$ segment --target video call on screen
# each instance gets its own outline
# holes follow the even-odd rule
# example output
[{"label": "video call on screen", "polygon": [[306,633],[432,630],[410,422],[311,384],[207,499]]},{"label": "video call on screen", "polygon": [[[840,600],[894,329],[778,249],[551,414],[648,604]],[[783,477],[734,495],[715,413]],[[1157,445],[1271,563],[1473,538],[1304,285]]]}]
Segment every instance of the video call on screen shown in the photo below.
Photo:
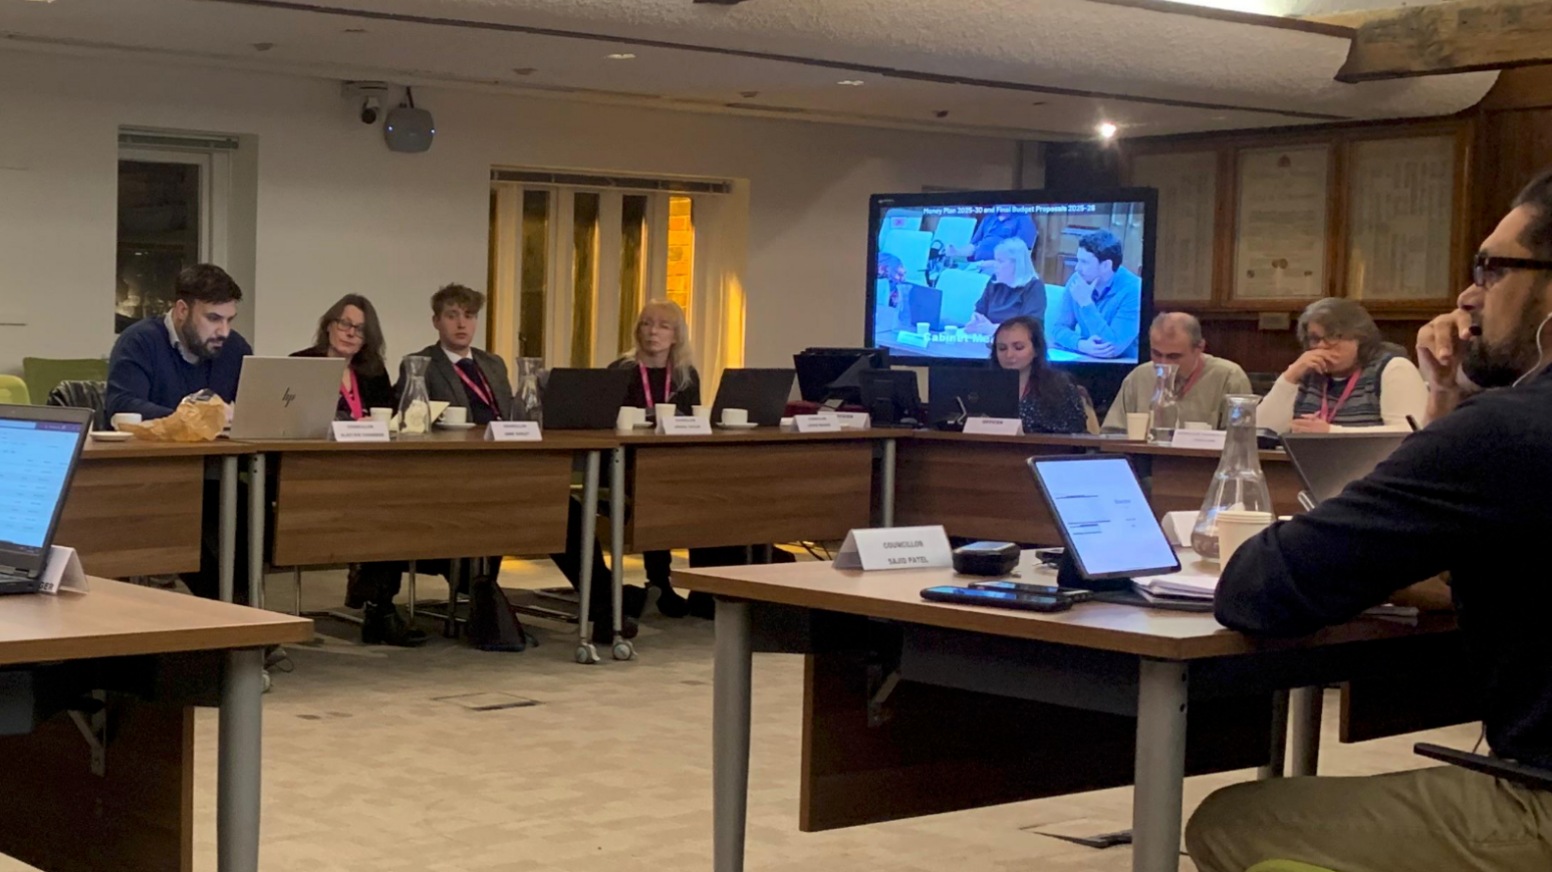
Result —
[{"label": "video call on screen", "polygon": [[870,301],[874,317],[870,343],[902,356],[953,359],[985,359],[998,323],[1023,314],[1041,323],[1052,362],[1137,364],[1141,317],[1145,204],[1140,201],[982,205],[882,205],[874,217],[878,228]]}]

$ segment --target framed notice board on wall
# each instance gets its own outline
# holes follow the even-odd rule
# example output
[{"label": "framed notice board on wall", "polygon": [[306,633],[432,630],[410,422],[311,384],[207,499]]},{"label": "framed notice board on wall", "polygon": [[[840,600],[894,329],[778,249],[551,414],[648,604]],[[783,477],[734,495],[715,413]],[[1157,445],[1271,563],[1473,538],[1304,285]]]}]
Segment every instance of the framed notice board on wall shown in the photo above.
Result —
[{"label": "framed notice board on wall", "polygon": [[1154,301],[1210,301],[1213,296],[1218,157],[1215,151],[1139,155],[1131,163],[1131,184],[1158,189],[1158,216],[1155,249]]},{"label": "framed notice board on wall", "polygon": [[1452,231],[1456,205],[1455,136],[1431,136],[1364,140],[1351,143],[1348,157],[1346,294],[1358,300],[1393,302],[1448,299],[1455,293],[1451,280]]},{"label": "framed notice board on wall", "polygon": [[1244,149],[1238,153],[1234,271],[1232,299],[1238,301],[1293,300],[1316,299],[1326,294],[1327,226],[1331,149],[1325,144],[1287,148]]}]

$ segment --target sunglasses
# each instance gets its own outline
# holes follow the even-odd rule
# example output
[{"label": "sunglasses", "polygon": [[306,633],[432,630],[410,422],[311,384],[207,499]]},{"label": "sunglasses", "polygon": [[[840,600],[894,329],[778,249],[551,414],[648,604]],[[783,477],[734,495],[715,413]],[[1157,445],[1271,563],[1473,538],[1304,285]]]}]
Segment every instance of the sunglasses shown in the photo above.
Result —
[{"label": "sunglasses", "polygon": [[1513,269],[1544,271],[1552,271],[1552,260],[1545,260],[1510,257],[1500,257],[1490,256],[1484,253],[1478,253],[1472,261],[1472,279],[1475,285],[1486,290],[1501,280],[1506,272]]}]

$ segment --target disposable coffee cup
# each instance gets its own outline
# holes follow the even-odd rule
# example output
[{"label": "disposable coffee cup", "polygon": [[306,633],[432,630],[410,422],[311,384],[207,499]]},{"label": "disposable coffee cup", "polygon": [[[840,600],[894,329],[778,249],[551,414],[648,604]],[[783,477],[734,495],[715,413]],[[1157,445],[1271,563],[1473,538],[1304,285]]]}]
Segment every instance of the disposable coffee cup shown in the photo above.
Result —
[{"label": "disposable coffee cup", "polygon": [[1215,517],[1219,543],[1219,561],[1221,565],[1226,565],[1237,549],[1244,543],[1269,527],[1274,519],[1271,513],[1236,510],[1220,510]]},{"label": "disposable coffee cup", "polygon": [[1144,441],[1147,436],[1150,413],[1127,413],[1126,418],[1126,432],[1128,440],[1135,441]]},{"label": "disposable coffee cup", "polygon": [[623,433],[630,433],[636,425],[645,423],[646,417],[645,409],[640,407],[622,406],[617,414],[616,431]]},{"label": "disposable coffee cup", "polygon": [[394,409],[387,407],[372,407],[369,411],[370,420],[383,422],[385,424],[390,422],[394,413]]},{"label": "disposable coffee cup", "polygon": [[693,417],[710,421],[712,413],[712,405],[692,405],[692,413]]},{"label": "disposable coffee cup", "polygon": [[116,413],[109,419],[114,430],[120,430],[126,424],[141,424],[143,419],[141,414],[137,413]]},{"label": "disposable coffee cup", "polygon": [[744,409],[728,408],[723,408],[721,423],[725,425],[738,426],[742,426],[748,424],[748,411]]},{"label": "disposable coffee cup", "polygon": [[1194,431],[1210,431],[1212,428],[1207,422],[1186,422],[1182,425],[1182,429]]},{"label": "disposable coffee cup", "polygon": [[925,335],[929,334],[930,330],[930,322],[916,322],[916,331],[918,334]]},{"label": "disposable coffee cup", "polygon": [[466,407],[449,405],[443,412],[441,416],[442,423],[450,425],[461,425],[467,423],[467,419],[468,411]]}]

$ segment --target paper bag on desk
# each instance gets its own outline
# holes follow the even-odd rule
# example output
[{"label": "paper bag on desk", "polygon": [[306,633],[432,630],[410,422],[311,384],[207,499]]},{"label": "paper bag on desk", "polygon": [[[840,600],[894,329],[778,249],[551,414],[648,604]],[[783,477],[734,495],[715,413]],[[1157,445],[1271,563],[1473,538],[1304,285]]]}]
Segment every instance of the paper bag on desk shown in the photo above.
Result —
[{"label": "paper bag on desk", "polygon": [[136,438],[148,441],[179,442],[195,442],[215,440],[222,432],[228,420],[227,405],[218,395],[201,393],[184,399],[169,416],[137,424],[122,424],[119,429],[133,434]]}]

